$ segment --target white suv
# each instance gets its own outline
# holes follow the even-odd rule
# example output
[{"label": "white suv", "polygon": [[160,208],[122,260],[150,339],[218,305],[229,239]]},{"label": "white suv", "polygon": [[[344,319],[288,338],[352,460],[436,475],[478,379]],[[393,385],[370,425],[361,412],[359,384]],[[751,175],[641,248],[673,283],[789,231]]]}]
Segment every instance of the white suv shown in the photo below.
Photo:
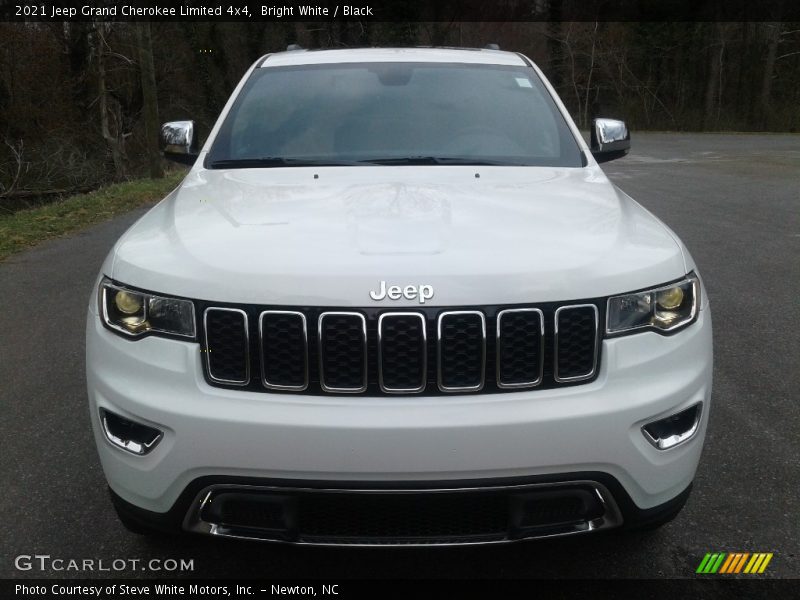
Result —
[{"label": "white suv", "polygon": [[631,142],[623,122],[597,118],[588,146],[542,72],[521,54],[483,49],[363,49],[283,52],[264,56],[243,76],[201,150],[196,149],[193,121],[166,123],[161,132],[166,157],[193,164],[183,183],[124,233],[102,266],[87,320],[87,390],[97,447],[119,517],[132,531],[180,531],[308,544],[404,545],[490,543],[616,528],[651,528],[671,520],[686,502],[701,452],[709,413],[712,376],[712,329],[708,301],[692,257],[672,231],[608,180],[597,163],[626,154]]}]

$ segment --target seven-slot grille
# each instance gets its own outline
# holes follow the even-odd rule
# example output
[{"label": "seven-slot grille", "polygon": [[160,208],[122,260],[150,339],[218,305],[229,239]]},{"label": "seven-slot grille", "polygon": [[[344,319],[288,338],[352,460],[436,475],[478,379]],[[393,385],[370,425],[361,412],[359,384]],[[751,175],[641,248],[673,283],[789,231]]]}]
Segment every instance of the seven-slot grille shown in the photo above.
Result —
[{"label": "seven-slot grille", "polygon": [[483,393],[557,387],[590,381],[596,376],[599,363],[599,325],[602,315],[596,303],[564,305],[547,304],[534,307],[486,307],[458,309],[426,308],[395,311],[367,308],[345,311],[311,308],[203,307],[204,370],[209,384],[221,387],[243,387],[251,391],[320,394],[364,394],[369,395]]}]

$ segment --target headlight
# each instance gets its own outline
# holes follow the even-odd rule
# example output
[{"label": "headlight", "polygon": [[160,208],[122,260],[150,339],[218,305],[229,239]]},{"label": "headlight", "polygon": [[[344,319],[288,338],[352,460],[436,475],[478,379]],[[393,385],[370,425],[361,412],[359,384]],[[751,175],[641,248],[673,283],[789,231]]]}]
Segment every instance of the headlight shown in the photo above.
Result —
[{"label": "headlight", "polygon": [[194,307],[191,301],[154,295],[121,287],[104,278],[100,285],[100,303],[101,317],[107,326],[129,337],[137,337],[146,334],[164,334],[192,338],[196,337]]},{"label": "headlight", "polygon": [[644,291],[609,298],[607,308],[607,316],[606,333],[610,335],[631,332],[646,329],[664,332],[670,332],[681,328],[694,321],[699,304],[700,285],[697,276],[692,273],[683,280],[675,283]]}]

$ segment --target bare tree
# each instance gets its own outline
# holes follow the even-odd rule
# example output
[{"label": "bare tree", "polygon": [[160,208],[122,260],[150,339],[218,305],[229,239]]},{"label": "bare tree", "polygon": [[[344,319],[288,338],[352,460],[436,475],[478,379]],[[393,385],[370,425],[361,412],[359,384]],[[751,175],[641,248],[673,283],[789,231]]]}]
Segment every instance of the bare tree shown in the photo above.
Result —
[{"label": "bare tree", "polygon": [[150,25],[147,21],[136,26],[142,94],[143,98],[143,110],[145,130],[145,145],[150,178],[163,178],[163,173],[157,141],[158,133],[158,103]]},{"label": "bare tree", "polygon": [[4,140],[5,145],[10,149],[11,156],[13,157],[13,163],[7,174],[3,169],[0,173],[5,180],[7,176],[7,184],[0,178],[0,197],[9,196],[14,192],[18,185],[23,171],[27,167],[23,158],[24,148],[24,143],[21,139],[13,144],[7,140]]},{"label": "bare tree", "polygon": [[96,53],[98,96],[101,130],[103,138],[106,142],[111,153],[117,179],[123,179],[127,177],[125,142],[126,136],[123,131],[122,118],[119,103],[112,98],[107,83],[107,73],[106,60],[109,49],[106,36],[111,27],[111,23],[96,22],[94,30],[96,35],[96,42],[95,49]]},{"label": "bare tree", "polygon": [[[575,100],[574,115],[580,127],[588,127],[590,115],[589,107],[594,103],[593,94],[597,96],[598,90],[593,81],[598,61],[598,34],[599,26],[598,22],[590,23],[574,23],[570,22],[563,28],[550,28],[545,34],[550,41],[559,43],[560,50],[554,54],[552,46],[550,49],[551,59],[556,57],[561,58],[566,62],[567,85],[571,88],[571,94]],[[557,62],[551,62],[551,70],[558,72],[564,72]]]},{"label": "bare tree", "polygon": [[725,39],[723,31],[722,23],[718,22],[713,25],[716,33],[716,40],[710,45],[709,52],[709,63],[707,84],[705,95],[705,105],[703,123],[703,129],[711,129],[718,121],[718,110],[716,110],[720,101],[722,68],[725,49]]},{"label": "bare tree", "polygon": [[589,54],[589,63],[587,73],[585,91],[585,97],[583,105],[582,122],[583,127],[588,128],[589,126],[589,116],[590,94],[592,87],[592,78],[595,66],[595,57],[597,41],[598,22],[594,22],[594,25],[591,38],[591,48]]},{"label": "bare tree", "polygon": [[766,126],[770,111],[771,105],[771,98],[772,84],[775,68],[778,44],[781,36],[781,23],[776,22],[765,24],[767,33],[767,53],[765,59],[759,99],[759,119],[762,127]]}]

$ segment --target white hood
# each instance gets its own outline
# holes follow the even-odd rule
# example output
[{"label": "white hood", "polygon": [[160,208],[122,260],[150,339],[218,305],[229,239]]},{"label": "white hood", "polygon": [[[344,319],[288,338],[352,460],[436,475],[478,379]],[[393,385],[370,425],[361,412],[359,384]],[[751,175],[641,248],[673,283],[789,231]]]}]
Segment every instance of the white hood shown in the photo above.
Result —
[{"label": "white hood", "polygon": [[[111,276],[122,283],[157,292],[205,300],[281,305],[374,306],[368,291],[379,289],[381,280],[393,285],[433,285],[435,295],[425,305],[442,306],[527,303],[586,299],[634,290],[676,279],[686,274],[681,248],[663,224],[612,185],[598,167],[574,168],[429,166],[358,167],[280,168],[221,170],[193,169],[179,188],[136,223],[116,245]],[[388,306],[418,306],[417,300],[381,300]]]}]

